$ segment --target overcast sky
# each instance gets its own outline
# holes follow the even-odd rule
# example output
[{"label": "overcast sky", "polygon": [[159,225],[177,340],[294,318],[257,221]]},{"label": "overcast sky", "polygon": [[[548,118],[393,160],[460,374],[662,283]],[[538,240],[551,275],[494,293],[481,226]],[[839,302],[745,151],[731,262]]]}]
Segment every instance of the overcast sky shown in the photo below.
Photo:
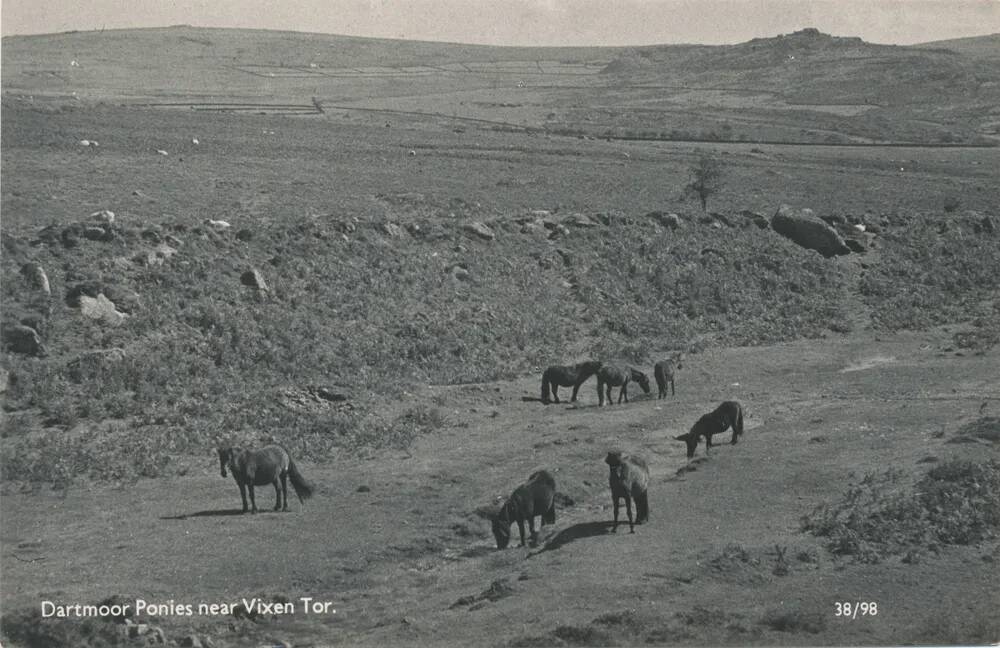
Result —
[{"label": "overcast sky", "polygon": [[906,44],[1000,32],[1000,0],[60,0],[2,0],[0,25],[3,35],[192,24],[196,26],[274,29],[395,38],[508,45],[630,45],[664,43],[734,43],[810,27],[839,36],[859,36],[870,42]]}]

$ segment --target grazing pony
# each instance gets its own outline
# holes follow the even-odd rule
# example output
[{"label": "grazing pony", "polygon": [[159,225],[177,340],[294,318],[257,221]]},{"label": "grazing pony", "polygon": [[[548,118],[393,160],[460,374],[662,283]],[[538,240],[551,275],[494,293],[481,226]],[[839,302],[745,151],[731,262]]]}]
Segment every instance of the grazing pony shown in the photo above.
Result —
[{"label": "grazing pony", "polygon": [[675,393],[674,377],[675,371],[682,368],[681,362],[683,355],[680,351],[671,355],[669,359],[657,362],[654,366],[654,375],[658,388],[658,398],[661,399],[665,397],[667,392],[667,385],[669,384],[672,397]]},{"label": "grazing pony", "polygon": [[530,475],[527,482],[517,487],[501,508],[492,519],[492,530],[496,540],[498,549],[506,549],[510,540],[510,525],[516,521],[519,529],[521,547],[525,547],[525,521],[527,521],[532,538],[535,538],[534,516],[541,516],[541,525],[555,524],[555,480],[548,471],[542,470]]},{"label": "grazing pony", "polygon": [[[613,504],[614,521],[612,529],[613,534],[617,531],[619,511],[619,499],[623,498],[625,502],[627,515],[630,528],[630,533],[634,533],[634,524],[641,524],[647,521],[649,516],[648,493],[649,471],[646,463],[641,457],[630,455],[623,455],[620,451],[608,452],[605,462],[609,465],[609,483]],[[632,504],[634,498],[636,505],[636,518],[633,523]]]},{"label": "grazing pony", "polygon": [[583,383],[598,371],[602,363],[593,359],[570,366],[550,366],[543,372],[541,390],[541,401],[546,404],[551,402],[560,403],[557,391],[559,386],[566,387],[573,387],[571,402],[576,402],[579,389]]},{"label": "grazing pony", "polygon": [[252,514],[257,512],[255,500],[254,487],[272,484],[275,488],[277,499],[274,510],[288,511],[287,498],[287,478],[291,480],[295,492],[301,502],[313,495],[314,489],[303,477],[285,449],[277,445],[270,445],[258,450],[250,450],[233,447],[221,447],[217,448],[222,478],[227,477],[227,468],[231,471],[240,491],[244,513],[248,512],[247,495],[248,489]]},{"label": "grazing pony", "polygon": [[650,387],[648,377],[642,372],[630,367],[623,367],[611,365],[603,365],[597,372],[597,386],[600,406],[604,405],[606,389],[608,405],[613,404],[611,390],[613,386],[620,386],[618,401],[619,405],[623,400],[628,403],[627,384],[631,381],[637,382],[646,394],[650,394]]},{"label": "grazing pony", "polygon": [[735,401],[725,401],[711,412],[700,417],[688,433],[675,437],[678,440],[685,441],[687,445],[687,456],[689,460],[694,454],[701,437],[706,439],[706,455],[712,446],[712,435],[724,432],[731,427],[733,432],[730,444],[736,444],[739,436],[743,434],[743,413],[741,405]]}]

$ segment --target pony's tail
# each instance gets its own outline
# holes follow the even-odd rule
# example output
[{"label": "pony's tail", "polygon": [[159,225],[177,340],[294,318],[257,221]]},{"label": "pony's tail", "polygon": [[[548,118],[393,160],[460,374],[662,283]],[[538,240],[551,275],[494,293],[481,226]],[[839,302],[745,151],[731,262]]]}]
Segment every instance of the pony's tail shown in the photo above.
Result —
[{"label": "pony's tail", "polygon": [[542,514],[542,519],[543,523],[548,524],[554,524],[556,520],[555,503],[554,500],[552,504],[547,511]]},{"label": "pony's tail", "polygon": [[743,413],[742,406],[738,406],[736,419],[734,423],[734,429],[737,436],[741,436],[743,433]]},{"label": "pony's tail", "polygon": [[550,400],[550,383],[549,379],[547,375],[543,375],[542,383],[541,388],[541,401],[544,403],[548,403]]},{"label": "pony's tail", "polygon": [[648,491],[644,491],[634,497],[636,505],[636,523],[644,523],[648,521],[649,517]]},{"label": "pony's tail", "polygon": [[289,457],[289,477],[296,494],[301,502],[311,497],[314,493],[314,487],[308,482],[305,479],[299,471],[293,461]]}]

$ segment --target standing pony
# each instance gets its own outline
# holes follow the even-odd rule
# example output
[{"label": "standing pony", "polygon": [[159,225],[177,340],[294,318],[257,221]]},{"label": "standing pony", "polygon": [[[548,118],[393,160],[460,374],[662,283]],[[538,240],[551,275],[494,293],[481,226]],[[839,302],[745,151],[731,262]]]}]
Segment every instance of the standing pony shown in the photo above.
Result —
[{"label": "standing pony", "polygon": [[613,404],[611,392],[613,386],[620,386],[618,401],[619,405],[623,400],[628,403],[627,386],[630,380],[637,382],[646,394],[650,394],[650,387],[648,377],[642,372],[630,367],[623,367],[611,365],[603,365],[597,372],[597,386],[600,406],[604,405],[606,391],[608,405]]},{"label": "standing pony", "polygon": [[558,387],[573,387],[571,401],[575,403],[580,386],[600,368],[602,363],[598,361],[591,360],[570,366],[550,366],[543,372],[541,390],[541,401],[546,404],[551,402],[560,403],[558,395]]},{"label": "standing pony", "polygon": [[299,472],[286,450],[279,445],[270,445],[258,450],[250,450],[233,447],[221,447],[217,448],[222,478],[227,477],[227,468],[231,471],[240,491],[244,513],[248,512],[247,495],[248,489],[252,514],[257,512],[254,487],[272,484],[275,488],[277,499],[274,510],[288,511],[287,498],[287,478],[291,480],[295,492],[301,502],[313,495],[314,489]]},{"label": "standing pony", "polygon": [[535,538],[534,516],[541,516],[541,525],[554,524],[556,519],[555,504],[555,496],[556,488],[554,479],[548,471],[542,470],[530,475],[527,482],[517,487],[498,512],[492,518],[492,529],[499,549],[504,549],[509,545],[511,524],[517,522],[520,536],[520,546],[525,546],[525,521],[527,521],[532,538]]},{"label": "standing pony", "polygon": [[[630,529],[630,533],[634,533],[634,524],[641,524],[647,521],[649,516],[648,493],[649,471],[646,463],[641,457],[630,455],[624,455],[618,451],[608,453],[605,461],[609,466],[609,482],[613,503],[614,520],[612,529],[613,533],[617,531],[619,511],[619,499],[624,499]],[[634,498],[636,505],[636,518],[633,523],[632,504]]]},{"label": "standing pony", "polygon": [[672,396],[675,395],[674,376],[676,370],[682,368],[681,360],[683,354],[679,352],[671,355],[669,359],[657,362],[654,366],[654,375],[658,388],[658,398],[661,399],[665,397],[667,393],[667,386],[669,385]]}]

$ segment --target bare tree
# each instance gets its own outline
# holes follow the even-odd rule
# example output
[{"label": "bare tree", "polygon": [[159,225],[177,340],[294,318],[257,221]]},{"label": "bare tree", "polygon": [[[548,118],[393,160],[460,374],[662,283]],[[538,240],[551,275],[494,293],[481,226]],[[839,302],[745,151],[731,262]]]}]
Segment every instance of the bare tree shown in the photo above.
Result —
[{"label": "bare tree", "polygon": [[684,196],[696,195],[701,203],[703,211],[707,211],[707,201],[709,197],[719,192],[722,187],[722,166],[718,160],[707,155],[702,155],[694,166],[690,168],[691,180],[684,188]]}]

